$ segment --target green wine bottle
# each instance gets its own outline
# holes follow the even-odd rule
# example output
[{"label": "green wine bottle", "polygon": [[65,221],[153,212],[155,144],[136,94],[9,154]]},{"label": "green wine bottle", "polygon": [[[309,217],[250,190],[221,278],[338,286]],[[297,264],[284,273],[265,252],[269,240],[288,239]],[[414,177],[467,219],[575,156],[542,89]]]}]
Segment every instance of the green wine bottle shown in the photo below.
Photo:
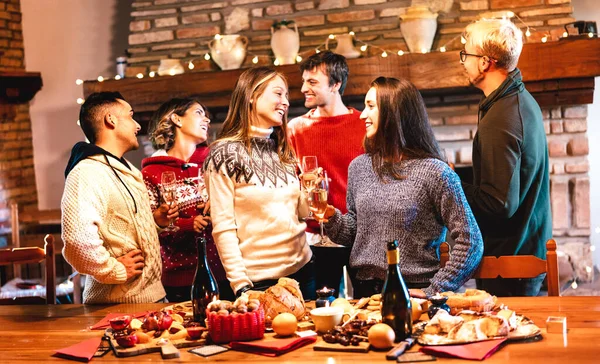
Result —
[{"label": "green wine bottle", "polygon": [[398,241],[396,240],[387,244],[387,252],[388,270],[382,293],[382,322],[393,328],[396,336],[395,341],[398,342],[404,340],[412,336],[412,312],[410,298],[408,290],[400,272],[399,259]]}]

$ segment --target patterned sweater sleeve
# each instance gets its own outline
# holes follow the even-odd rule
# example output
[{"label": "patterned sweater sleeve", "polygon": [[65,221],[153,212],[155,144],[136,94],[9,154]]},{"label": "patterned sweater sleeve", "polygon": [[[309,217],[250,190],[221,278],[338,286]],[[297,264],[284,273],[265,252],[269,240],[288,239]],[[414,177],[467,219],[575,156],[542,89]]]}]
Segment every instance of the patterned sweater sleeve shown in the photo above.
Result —
[{"label": "patterned sweater sleeve", "polygon": [[205,181],[210,198],[211,204],[211,213],[213,228],[213,237],[220,257],[228,279],[234,292],[246,285],[253,285],[248,276],[239,245],[239,239],[237,235],[237,225],[234,208],[235,190],[235,185],[233,180],[227,174],[225,165],[227,162],[223,163],[217,171],[212,159],[207,160],[205,171]]},{"label": "patterned sweater sleeve", "polygon": [[355,186],[355,175],[353,172],[353,165],[351,164],[349,168],[348,181],[347,196],[346,200],[348,212],[346,214],[342,214],[340,210],[336,208],[335,213],[324,226],[328,237],[333,241],[339,244],[347,246],[353,246],[355,240],[357,228],[357,220],[355,200],[355,195],[356,191]]},{"label": "patterned sweater sleeve", "polygon": [[483,253],[483,242],[481,233],[461,187],[459,177],[447,166],[440,175],[440,179],[431,184],[430,190],[434,199],[434,203],[455,244],[451,252],[449,260],[445,267],[441,269],[436,273],[431,281],[431,285],[423,290],[429,295],[446,291],[455,291],[463,285],[472,275],[480,263]]},{"label": "patterned sweater sleeve", "polygon": [[92,276],[96,281],[106,284],[121,284],[127,281],[126,267],[107,251],[99,234],[99,225],[105,223],[107,218],[106,214],[107,208],[104,203],[109,200],[102,189],[103,184],[97,180],[98,171],[84,171],[84,165],[78,167],[72,170],[67,178],[61,203],[62,215],[62,236],[64,243],[63,253],[65,260],[75,268],[78,272]]}]

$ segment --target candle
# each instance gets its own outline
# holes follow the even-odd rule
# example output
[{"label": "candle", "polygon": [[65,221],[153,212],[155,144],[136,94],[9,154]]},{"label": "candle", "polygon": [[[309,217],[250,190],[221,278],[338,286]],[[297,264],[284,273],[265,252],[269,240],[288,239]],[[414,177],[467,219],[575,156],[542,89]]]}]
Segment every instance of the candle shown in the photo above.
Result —
[{"label": "candle", "polygon": [[334,301],[335,299],[334,294],[335,290],[331,288],[324,287],[321,289],[316,291],[318,297],[316,301],[316,307],[329,307],[330,303]]}]

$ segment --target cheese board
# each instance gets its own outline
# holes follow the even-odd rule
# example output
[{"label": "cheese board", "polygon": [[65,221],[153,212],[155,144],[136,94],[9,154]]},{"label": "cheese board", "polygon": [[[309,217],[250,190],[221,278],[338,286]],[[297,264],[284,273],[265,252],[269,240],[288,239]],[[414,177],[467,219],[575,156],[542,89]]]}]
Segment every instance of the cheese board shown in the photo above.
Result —
[{"label": "cheese board", "polygon": [[119,345],[114,337],[112,327],[105,330],[105,336],[108,337],[115,356],[120,357],[127,357],[140,355],[155,352],[161,352],[163,347],[171,349],[170,344],[176,348],[182,348],[202,346],[206,344],[206,339],[203,337],[197,340],[187,339],[170,340],[167,338],[152,338],[149,342],[136,344],[132,347],[126,348]]}]

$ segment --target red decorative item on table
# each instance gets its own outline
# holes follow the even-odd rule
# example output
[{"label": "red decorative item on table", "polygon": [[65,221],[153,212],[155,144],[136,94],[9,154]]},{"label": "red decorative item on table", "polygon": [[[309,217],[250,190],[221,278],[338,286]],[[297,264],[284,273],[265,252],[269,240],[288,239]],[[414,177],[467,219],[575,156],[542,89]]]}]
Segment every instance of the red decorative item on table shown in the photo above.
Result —
[{"label": "red decorative item on table", "polygon": [[207,310],[208,326],[211,339],[216,343],[228,343],[232,341],[247,341],[260,339],[264,337],[265,327],[265,319],[264,310],[262,308],[246,313],[238,313],[226,315],[221,315],[216,312]]}]

